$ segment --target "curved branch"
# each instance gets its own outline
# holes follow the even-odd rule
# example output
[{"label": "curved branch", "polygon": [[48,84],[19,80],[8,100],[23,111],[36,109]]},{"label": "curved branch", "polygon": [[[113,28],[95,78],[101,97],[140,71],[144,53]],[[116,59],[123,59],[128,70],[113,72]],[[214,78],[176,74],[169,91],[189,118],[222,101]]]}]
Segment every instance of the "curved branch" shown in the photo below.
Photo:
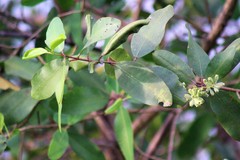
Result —
[{"label": "curved branch", "polygon": [[237,2],[237,0],[226,0],[226,1],[221,12],[217,18],[216,19],[215,23],[213,25],[212,29],[205,40],[203,42],[203,49],[207,52],[209,52],[211,48],[215,45],[217,39],[223,31],[228,21],[231,17],[236,6]]}]

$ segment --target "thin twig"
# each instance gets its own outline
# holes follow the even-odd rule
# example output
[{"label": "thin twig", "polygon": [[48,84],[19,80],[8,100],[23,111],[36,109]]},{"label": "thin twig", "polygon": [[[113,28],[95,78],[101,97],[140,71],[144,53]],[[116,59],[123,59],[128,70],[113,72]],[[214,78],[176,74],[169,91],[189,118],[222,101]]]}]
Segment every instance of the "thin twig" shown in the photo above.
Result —
[{"label": "thin twig", "polygon": [[226,90],[227,91],[240,93],[240,89],[238,89],[227,87],[223,87],[219,88],[222,90]]},{"label": "thin twig", "polygon": [[20,128],[19,129],[20,132],[23,132],[34,129],[45,129],[52,128],[56,128],[59,126],[56,124],[50,124],[46,125],[31,125]]},{"label": "thin twig", "polygon": [[176,130],[176,126],[177,120],[182,110],[181,109],[177,109],[176,112],[176,113],[173,119],[170,132],[170,138],[168,148],[168,153],[167,160],[172,160],[172,153],[174,145],[174,138]]},{"label": "thin twig", "polygon": [[150,156],[143,152],[137,145],[136,143],[135,145],[134,145],[137,152],[141,155],[148,159],[155,160],[164,160],[162,159],[154,156]]},{"label": "thin twig", "polygon": [[[170,112],[163,124],[154,136],[150,142],[147,149],[146,153],[149,157],[150,156],[156,151],[158,145],[162,139],[165,131],[166,131],[169,126],[169,125],[174,117],[174,113],[172,112]],[[147,158],[146,158],[142,160],[147,160]]]},{"label": "thin twig", "polygon": [[135,21],[139,19],[139,15],[141,10],[142,4],[142,0],[137,0],[136,3],[137,3],[137,7],[134,13],[133,12],[132,20]]}]

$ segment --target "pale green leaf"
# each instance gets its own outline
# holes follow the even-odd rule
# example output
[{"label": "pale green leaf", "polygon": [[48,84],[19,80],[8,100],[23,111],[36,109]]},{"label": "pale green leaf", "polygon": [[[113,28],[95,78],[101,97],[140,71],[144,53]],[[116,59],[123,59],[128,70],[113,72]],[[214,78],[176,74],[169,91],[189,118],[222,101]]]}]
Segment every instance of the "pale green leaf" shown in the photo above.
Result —
[{"label": "pale green leaf", "polygon": [[55,59],[49,63],[45,64],[33,77],[31,81],[32,86],[32,90],[31,93],[32,97],[38,100],[46,99],[53,95],[57,90],[60,90],[60,84],[62,84],[62,79],[66,74],[67,69],[68,71],[68,67],[62,60],[58,59]]},{"label": "pale green leaf", "polygon": [[58,131],[57,131],[54,133],[49,146],[48,151],[48,156],[51,160],[55,160],[60,158],[64,153],[69,145],[69,139],[67,131],[63,130],[62,132]]},{"label": "pale green leaf", "polygon": [[58,122],[59,128],[61,131],[61,117],[62,105],[62,101],[64,90],[64,82],[68,71],[68,67],[65,62],[60,60],[61,59],[56,59],[44,65],[34,76],[31,82],[32,86],[32,89],[31,94],[33,98],[40,100],[48,98],[54,94],[55,93],[58,104]]},{"label": "pale green leaf", "polygon": [[0,133],[2,133],[3,128],[5,124],[4,121],[4,116],[1,112],[0,114]]},{"label": "pale green leaf", "polygon": [[[63,50],[64,46],[64,40],[62,39],[66,38],[63,24],[60,18],[59,17],[55,17],[50,23],[47,30],[46,34],[46,38],[45,42],[48,47],[56,52],[61,52]],[[59,43],[60,42],[62,43]]]},{"label": "pale green leaf", "polygon": [[160,43],[164,35],[165,31],[165,27],[170,18],[174,15],[173,7],[170,5],[168,5],[168,6],[162,9],[160,9],[156,11],[149,16],[150,20],[149,24],[144,26],[140,29],[138,33],[133,34],[133,36],[131,42],[131,49],[133,56],[138,58],[143,56],[153,51]]},{"label": "pale green leaf", "polygon": [[110,114],[116,111],[121,107],[123,106],[123,100],[120,98],[118,98],[113,104],[106,109],[104,113],[106,114]]},{"label": "pale green leaf", "polygon": [[158,50],[153,53],[154,62],[155,60],[156,64],[160,65],[172,71],[178,76],[180,81],[182,82],[186,82],[187,84],[191,83],[192,79],[193,81],[195,76],[194,74],[189,66],[184,62],[176,55],[168,51],[164,50]]},{"label": "pale green leaf", "polygon": [[120,28],[121,22],[121,21],[115,18],[108,17],[105,17],[101,18],[93,25],[91,33],[89,38],[87,42],[84,47],[85,48],[86,48],[92,44],[93,44],[101,40],[102,40],[106,39],[110,37]]},{"label": "pale green leaf", "polygon": [[234,41],[223,51],[217,54],[210,62],[207,67],[205,76],[208,77],[212,77],[216,75],[216,74],[220,76],[219,77],[220,79],[224,77],[230,72],[231,72],[234,67],[240,62],[240,38],[239,38]]},{"label": "pale green leaf", "polygon": [[187,52],[188,62],[191,67],[192,67],[195,74],[201,76],[202,78],[204,74],[208,64],[209,64],[210,60],[208,56],[204,50],[193,40],[192,35],[190,29],[188,25],[186,25],[186,26],[188,30],[188,36],[189,36]]},{"label": "pale green leaf", "polygon": [[131,125],[131,120],[128,112],[127,111],[124,107],[120,107],[117,113],[114,123],[114,128],[117,141],[124,156],[126,160],[134,160],[134,154],[133,137],[133,131]]},{"label": "pale green leaf", "polygon": [[117,81],[118,79],[119,84],[129,95],[143,103],[150,105],[156,105],[162,101],[164,106],[171,106],[172,104],[172,95],[169,89],[162,79],[156,75],[155,75],[153,71],[146,67],[142,65],[135,62],[124,62],[116,64],[116,70],[115,70]]},{"label": "pale green leaf", "polygon": [[55,40],[51,42],[50,47],[51,50],[54,51],[54,49],[58,46],[63,42],[65,41],[66,37],[64,34],[60,34]]},{"label": "pale green leaf", "polygon": [[31,49],[25,52],[22,58],[23,59],[29,59],[34,58],[41,55],[47,53],[51,53],[49,52],[43,48],[34,48],[32,49]]}]

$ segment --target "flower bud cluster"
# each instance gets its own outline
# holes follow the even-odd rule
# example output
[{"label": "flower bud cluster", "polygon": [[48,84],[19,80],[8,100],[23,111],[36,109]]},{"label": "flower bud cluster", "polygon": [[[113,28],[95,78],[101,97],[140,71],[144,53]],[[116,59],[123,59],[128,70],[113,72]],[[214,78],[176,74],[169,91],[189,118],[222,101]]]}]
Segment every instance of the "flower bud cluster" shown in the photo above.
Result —
[{"label": "flower bud cluster", "polygon": [[206,87],[206,91],[208,94],[209,92],[212,97],[215,93],[219,92],[219,90],[222,86],[226,85],[222,82],[218,82],[219,76],[217,75],[216,74],[214,78],[210,77],[207,78],[209,79],[203,79],[203,83],[204,83]]},{"label": "flower bud cluster", "polygon": [[189,105],[198,107],[202,105],[204,102],[203,96],[208,97],[210,93],[211,97],[212,96],[219,91],[220,88],[225,85],[223,82],[217,82],[219,78],[219,76],[217,75],[215,75],[214,78],[210,77],[207,78],[209,79],[203,79],[204,87],[198,87],[194,85],[192,88],[188,89],[188,94],[185,94],[184,96],[187,101],[189,101]]}]

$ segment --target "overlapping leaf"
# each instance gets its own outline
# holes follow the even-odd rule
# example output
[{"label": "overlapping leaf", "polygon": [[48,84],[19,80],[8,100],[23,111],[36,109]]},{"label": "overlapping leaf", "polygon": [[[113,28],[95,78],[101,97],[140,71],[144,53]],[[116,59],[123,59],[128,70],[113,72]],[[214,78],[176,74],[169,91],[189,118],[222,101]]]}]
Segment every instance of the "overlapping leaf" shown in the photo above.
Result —
[{"label": "overlapping leaf", "polygon": [[168,51],[164,50],[158,50],[153,53],[153,57],[156,63],[157,64],[162,66],[172,71],[178,76],[180,81],[182,82],[191,83],[191,80],[193,80],[195,76],[192,71],[190,67],[184,62],[176,55]]},{"label": "overlapping leaf", "polygon": [[149,24],[144,26],[140,29],[138,33],[133,34],[133,36],[131,42],[131,48],[133,56],[138,58],[143,56],[153,51],[160,43],[164,35],[165,31],[165,27],[170,18],[174,15],[173,7],[169,5],[169,6],[166,7],[162,9],[160,9],[156,11],[149,16],[150,20]]},{"label": "overlapping leaf", "polygon": [[115,73],[116,73],[116,77],[120,85],[129,95],[143,103],[150,105],[156,105],[162,101],[164,106],[171,106],[172,104],[172,97],[171,93],[169,89],[162,79],[156,75],[150,69],[139,64],[135,62],[124,62],[116,64],[116,68]]}]

